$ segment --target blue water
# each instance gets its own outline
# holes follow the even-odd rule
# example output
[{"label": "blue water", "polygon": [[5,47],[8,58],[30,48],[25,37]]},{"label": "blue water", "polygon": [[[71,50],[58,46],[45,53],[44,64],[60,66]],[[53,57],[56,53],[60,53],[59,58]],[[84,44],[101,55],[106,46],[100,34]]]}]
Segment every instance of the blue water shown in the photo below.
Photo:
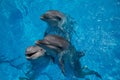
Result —
[{"label": "blue water", "polygon": [[[28,71],[31,66],[29,62],[25,59],[25,55],[24,55],[26,47],[31,46],[29,45],[34,45],[35,40],[42,39],[44,34],[44,32],[47,27],[46,23],[40,20],[40,16],[48,10],[55,9],[53,10],[58,10],[67,14],[74,18],[76,22],[75,30],[79,37],[77,40],[75,35],[74,37],[73,44],[74,44],[77,50],[83,50],[87,53],[86,54],[81,60],[82,65],[86,65],[91,69],[95,70],[101,74],[103,78],[103,80],[120,80],[120,0],[0,0],[0,80],[19,80],[20,77],[25,77],[25,73]],[[37,71],[36,76],[37,76],[36,80],[64,80],[66,79],[61,72],[57,65],[50,63],[46,67],[42,66],[37,67],[36,70]],[[91,80],[100,80],[93,75],[89,76],[86,76]],[[85,80],[83,79],[78,79],[81,80]]]}]

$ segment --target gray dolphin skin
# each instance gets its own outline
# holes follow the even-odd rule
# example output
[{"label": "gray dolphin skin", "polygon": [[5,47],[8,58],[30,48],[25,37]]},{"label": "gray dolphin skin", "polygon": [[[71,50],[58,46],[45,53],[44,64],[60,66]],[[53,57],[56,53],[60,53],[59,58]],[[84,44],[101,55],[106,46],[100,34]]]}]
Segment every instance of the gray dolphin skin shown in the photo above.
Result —
[{"label": "gray dolphin skin", "polygon": [[[73,77],[74,76],[81,78],[83,78],[87,75],[95,75],[100,78],[102,79],[102,78],[99,73],[93,70],[91,70],[85,67],[82,67],[80,61],[79,63],[79,59],[85,55],[83,52],[77,52],[76,50],[68,41],[61,37],[56,35],[49,35],[45,36],[43,40],[40,40],[36,41],[36,44],[40,46],[41,47],[42,47],[48,52],[50,53],[48,54],[47,52],[46,54],[51,56],[53,60],[55,62],[54,60],[56,60],[59,62],[57,63],[61,70],[64,75],[67,76]],[[51,52],[50,51],[53,50],[54,52],[54,54]],[[62,50],[59,50],[60,49]]]}]

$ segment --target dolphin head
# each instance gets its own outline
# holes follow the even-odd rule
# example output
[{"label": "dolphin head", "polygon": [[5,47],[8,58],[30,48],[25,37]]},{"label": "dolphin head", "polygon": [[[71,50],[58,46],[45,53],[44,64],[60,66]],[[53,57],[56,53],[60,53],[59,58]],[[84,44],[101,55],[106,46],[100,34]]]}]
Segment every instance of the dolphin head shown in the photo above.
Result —
[{"label": "dolphin head", "polygon": [[29,60],[34,59],[38,59],[40,57],[44,56],[46,52],[46,50],[41,47],[37,46],[29,46],[26,50],[25,54],[27,59]]},{"label": "dolphin head", "polygon": [[62,13],[56,10],[50,10],[48,11],[41,16],[40,19],[46,22],[47,22],[47,24],[53,27],[56,27],[57,25],[57,27],[63,24],[65,20],[65,15]]}]

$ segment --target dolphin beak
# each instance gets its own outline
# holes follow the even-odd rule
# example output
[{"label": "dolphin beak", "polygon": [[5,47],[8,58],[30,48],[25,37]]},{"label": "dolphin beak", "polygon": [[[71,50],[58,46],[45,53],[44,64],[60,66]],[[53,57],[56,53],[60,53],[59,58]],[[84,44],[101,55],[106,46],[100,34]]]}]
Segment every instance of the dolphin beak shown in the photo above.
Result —
[{"label": "dolphin beak", "polygon": [[30,60],[29,59],[31,58],[26,56],[26,59]]},{"label": "dolphin beak", "polygon": [[42,17],[41,15],[40,19],[44,19],[43,15]]},{"label": "dolphin beak", "polygon": [[43,20],[44,20],[44,15],[40,16],[40,19]]}]

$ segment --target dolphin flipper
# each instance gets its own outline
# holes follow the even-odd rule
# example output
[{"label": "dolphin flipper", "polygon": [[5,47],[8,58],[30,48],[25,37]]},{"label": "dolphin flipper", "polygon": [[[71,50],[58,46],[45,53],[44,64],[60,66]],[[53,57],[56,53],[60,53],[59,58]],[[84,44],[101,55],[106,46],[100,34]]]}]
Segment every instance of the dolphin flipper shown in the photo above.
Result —
[{"label": "dolphin flipper", "polygon": [[82,67],[82,73],[85,75],[83,76],[88,75],[95,75],[101,79],[102,80],[102,76],[97,72],[93,70],[88,69],[88,67],[84,67],[83,69]]}]

